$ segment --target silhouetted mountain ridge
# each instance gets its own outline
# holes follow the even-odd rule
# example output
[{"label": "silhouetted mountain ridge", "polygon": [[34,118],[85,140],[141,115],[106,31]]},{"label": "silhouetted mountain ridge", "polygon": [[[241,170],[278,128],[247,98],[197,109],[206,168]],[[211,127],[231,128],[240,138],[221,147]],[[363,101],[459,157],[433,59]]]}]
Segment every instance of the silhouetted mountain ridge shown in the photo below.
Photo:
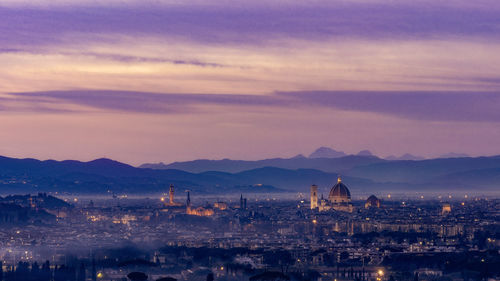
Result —
[{"label": "silhouetted mountain ridge", "polygon": [[[333,175],[337,173],[357,179],[360,179],[358,188],[366,190],[375,188],[387,190],[391,189],[412,190],[455,190],[462,189],[487,190],[491,191],[497,189],[500,185],[500,170],[500,156],[485,157],[443,158],[419,160],[412,156],[404,155],[400,158],[408,158],[408,160],[394,160],[390,161],[381,159],[374,156],[357,156],[352,155],[338,158],[311,158],[271,159],[255,161],[229,160],[199,160],[183,162],[178,162],[170,164],[150,167],[173,168],[195,172],[202,172],[206,170],[217,170],[230,173],[237,173],[244,177],[245,169],[250,170],[266,167],[272,167],[296,171],[293,176],[286,176],[282,183],[304,182],[294,176],[299,175],[302,170],[317,170]],[[277,184],[271,177],[267,177],[270,184]],[[463,174],[471,174],[464,178]],[[321,176],[316,174],[316,178]]]},{"label": "silhouetted mountain ridge", "polygon": [[373,156],[363,156],[349,155],[338,158],[304,158],[300,157],[288,158],[276,158],[253,161],[241,160],[231,160],[227,159],[217,160],[210,160],[204,159],[182,162],[176,162],[169,164],[143,164],[139,168],[160,169],[177,169],[197,173],[208,171],[221,171],[235,173],[258,168],[267,167],[275,167],[287,169],[316,169],[328,172],[342,173],[356,166],[382,162],[387,161]]},{"label": "silhouetted mountain ridge", "polygon": [[[434,179],[438,178],[442,180],[447,177],[452,178],[460,173],[469,172],[477,170],[500,168],[500,156],[492,156],[492,157],[460,158],[442,158],[417,161],[389,161],[382,163],[377,163],[366,165],[361,165],[353,168],[347,174],[356,177],[362,177],[379,182],[409,182],[418,184],[425,183],[435,183]],[[470,184],[474,185],[474,182],[464,181],[462,185]]]},{"label": "silhouetted mountain ridge", "polygon": [[393,155],[389,156],[384,159],[388,160],[392,160],[390,161],[397,160],[423,160],[426,158],[419,156],[417,156],[407,153],[404,154],[398,157]]},{"label": "silhouetted mountain ridge", "polygon": [[[181,190],[190,190],[197,193],[210,193],[253,192],[277,192],[281,191],[306,192],[311,184],[319,184],[321,192],[326,192],[335,182],[339,173],[353,193],[365,191],[431,191],[444,190],[453,191],[461,189],[478,191],[483,190],[496,191],[500,185],[500,156],[490,157],[433,159],[424,160],[388,161],[372,156],[357,156],[352,155],[339,158],[312,158],[299,157],[288,159],[279,158],[256,161],[212,160],[199,160],[169,164],[167,169],[138,168],[109,159],[98,159],[87,162],[68,160],[64,161],[8,158],[0,156],[0,192],[7,193],[49,192],[53,191],[75,193],[139,193],[143,194],[165,192],[172,183]],[[197,172],[180,170],[182,168],[201,171]],[[223,168],[231,171],[217,170]]]},{"label": "silhouetted mountain ridge", "polygon": [[321,147],[317,149],[314,152],[309,155],[309,158],[338,158],[342,157],[347,156],[347,154],[341,151],[338,151],[328,147]]},{"label": "silhouetted mountain ridge", "polygon": [[[150,193],[166,191],[171,183],[177,186],[181,190],[188,189],[200,193],[238,192],[243,189],[247,192],[267,192],[294,191],[306,189],[313,182],[321,182],[327,185],[335,181],[337,173],[327,173],[319,170],[309,169],[292,170],[273,167],[264,167],[237,173],[231,173],[216,171],[208,171],[200,173],[192,173],[176,169],[158,170],[138,168],[109,159],[99,159],[87,162],[83,162],[71,160],[61,161],[50,160],[42,161],[34,159],[20,159],[0,157],[0,192],[6,193],[13,192],[17,193],[34,192],[49,192],[53,191],[75,193],[122,193],[126,192],[137,193]],[[365,182],[367,181],[353,178],[354,182]]]}]

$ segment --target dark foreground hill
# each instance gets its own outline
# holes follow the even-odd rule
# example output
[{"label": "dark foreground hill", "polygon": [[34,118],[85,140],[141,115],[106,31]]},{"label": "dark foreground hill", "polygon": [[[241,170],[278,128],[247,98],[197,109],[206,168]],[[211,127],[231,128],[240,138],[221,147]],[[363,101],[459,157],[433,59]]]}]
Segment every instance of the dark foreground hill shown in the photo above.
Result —
[{"label": "dark foreground hill", "polygon": [[[314,183],[330,187],[335,181],[338,173],[329,173],[312,169],[300,169],[294,170],[271,167],[264,167],[236,173],[213,171],[198,173],[192,173],[175,169],[161,170],[138,168],[108,159],[98,159],[90,162],[68,161],[56,161],[52,160],[42,161],[31,159],[20,159],[0,157],[0,193],[56,192],[83,193],[151,193],[166,192],[170,184],[176,185],[179,191],[189,190],[200,193],[265,192],[300,191],[307,191],[309,186]],[[358,186],[372,184],[368,180],[346,177]]]}]

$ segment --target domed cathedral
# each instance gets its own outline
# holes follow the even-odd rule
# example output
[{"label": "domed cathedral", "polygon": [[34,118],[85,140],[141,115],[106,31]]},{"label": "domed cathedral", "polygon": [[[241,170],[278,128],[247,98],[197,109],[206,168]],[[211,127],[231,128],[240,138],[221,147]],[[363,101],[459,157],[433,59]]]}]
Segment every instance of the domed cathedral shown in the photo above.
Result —
[{"label": "domed cathedral", "polygon": [[348,188],[342,181],[340,176],[339,176],[335,185],[331,189],[328,198],[328,200],[322,199],[318,207],[318,211],[326,211],[332,209],[340,211],[349,212],[353,212],[353,206],[351,202],[351,196],[350,192]]},{"label": "domed cathedral", "polygon": [[381,200],[374,195],[370,195],[366,201],[365,206],[366,209],[371,208],[380,208],[381,206]]},{"label": "domed cathedral", "polygon": [[349,203],[351,200],[351,195],[349,190],[346,185],[342,183],[340,175],[337,180],[337,184],[334,185],[331,189],[328,199],[331,203],[337,204],[344,203]]}]

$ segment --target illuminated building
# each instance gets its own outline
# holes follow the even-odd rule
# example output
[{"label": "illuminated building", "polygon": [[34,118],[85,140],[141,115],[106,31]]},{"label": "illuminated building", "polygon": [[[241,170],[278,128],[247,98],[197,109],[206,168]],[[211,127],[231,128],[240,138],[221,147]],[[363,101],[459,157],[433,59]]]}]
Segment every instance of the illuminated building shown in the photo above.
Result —
[{"label": "illuminated building", "polygon": [[326,211],[332,209],[340,211],[349,212],[353,212],[353,206],[351,202],[351,195],[349,190],[346,185],[342,181],[340,176],[339,176],[335,185],[331,189],[327,200],[321,200],[321,203],[319,207],[319,211]]},{"label": "illuminated building", "polygon": [[171,184],[169,190],[169,202],[171,206],[174,202],[174,188],[173,184]]},{"label": "illuminated building", "polygon": [[210,216],[214,215],[214,210],[210,208],[199,207],[197,208],[192,208],[191,203],[190,194],[188,190],[187,194],[186,207],[186,214],[190,215],[203,216]]},{"label": "illuminated building", "polygon": [[312,185],[311,188],[311,205],[311,209],[315,209],[318,208],[318,200],[317,189],[318,189],[317,185]]},{"label": "illuminated building", "polygon": [[369,196],[365,203],[365,208],[380,208],[381,204],[380,198],[379,200],[375,195],[370,195],[372,196]]},{"label": "illuminated building", "polygon": [[215,202],[214,204],[214,208],[216,208],[220,210],[226,210],[228,208],[227,203],[223,202]]},{"label": "illuminated building", "polygon": [[202,216],[210,216],[214,215],[214,210],[209,208],[200,207],[193,209],[194,208],[189,208],[187,214],[191,215]]},{"label": "illuminated building", "polygon": [[441,215],[442,213],[442,215],[446,215],[450,213],[451,213],[451,205],[448,203],[444,203],[442,207]]},{"label": "illuminated building", "polygon": [[172,183],[169,188],[169,200],[168,202],[164,202],[164,198],[162,196],[161,201],[165,203],[163,204],[166,206],[181,206],[181,204],[174,201],[174,195],[175,193],[174,186]]}]

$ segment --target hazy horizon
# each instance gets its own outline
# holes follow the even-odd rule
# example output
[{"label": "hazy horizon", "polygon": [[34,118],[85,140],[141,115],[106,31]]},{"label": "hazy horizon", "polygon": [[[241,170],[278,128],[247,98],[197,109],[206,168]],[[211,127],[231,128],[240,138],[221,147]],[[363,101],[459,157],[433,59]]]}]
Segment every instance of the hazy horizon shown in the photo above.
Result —
[{"label": "hazy horizon", "polygon": [[[59,161],[72,160],[84,162],[87,162],[105,158],[133,166],[137,167],[143,164],[154,164],[159,163],[168,164],[176,162],[186,162],[200,160],[214,160],[212,161],[224,160],[255,161],[278,158],[289,159],[301,155],[308,158],[310,154],[316,150],[316,148],[307,153],[299,153],[287,155],[272,155],[264,156],[261,158],[231,158],[222,156],[218,158],[201,158],[181,159],[169,161],[163,161],[163,160],[146,162],[132,163],[113,158],[102,156],[100,157],[79,159],[77,158],[56,158],[52,157],[44,158],[38,158],[27,155],[23,155],[19,156],[0,154],[0,156],[5,157],[23,159],[34,159],[42,161],[52,160]],[[399,157],[406,153],[418,157],[423,157],[423,160],[427,160],[440,158],[446,154],[453,153],[464,154],[460,152],[449,152],[425,157],[421,155],[408,152],[398,155],[378,155],[375,151],[370,151],[374,156],[383,159],[393,156]],[[500,155],[500,154],[482,155],[472,155],[466,154],[467,156],[472,158],[479,157],[492,157]],[[356,155],[365,149],[352,153],[335,149],[340,152],[345,152],[347,157],[348,156]],[[418,159],[413,161],[419,161]],[[332,147],[327,147],[333,149]]]}]

